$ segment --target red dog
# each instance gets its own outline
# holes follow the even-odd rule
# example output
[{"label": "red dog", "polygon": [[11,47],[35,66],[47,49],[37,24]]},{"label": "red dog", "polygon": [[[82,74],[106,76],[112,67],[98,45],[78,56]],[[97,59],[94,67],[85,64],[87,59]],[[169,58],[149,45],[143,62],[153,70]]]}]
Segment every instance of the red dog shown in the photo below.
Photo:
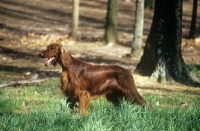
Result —
[{"label": "red dog", "polygon": [[61,65],[62,69],[61,78],[61,89],[67,98],[68,96],[67,102],[71,102],[70,108],[74,107],[75,103],[79,101],[79,110],[81,114],[87,114],[89,105],[91,99],[96,96],[105,95],[108,101],[112,102],[114,104],[120,104],[120,99],[124,97],[127,100],[131,100],[132,103],[137,103],[141,105],[145,105],[146,103],[142,96],[138,93],[134,82],[133,77],[130,71],[119,66],[113,65],[108,66],[96,65],[92,65],[88,63],[84,62],[73,57],[69,53],[69,52],[64,49],[61,44],[55,43],[49,45],[46,50],[41,53],[40,52],[40,56],[44,58],[49,58],[45,63],[46,66],[52,65],[50,64],[56,65],[57,61]]}]

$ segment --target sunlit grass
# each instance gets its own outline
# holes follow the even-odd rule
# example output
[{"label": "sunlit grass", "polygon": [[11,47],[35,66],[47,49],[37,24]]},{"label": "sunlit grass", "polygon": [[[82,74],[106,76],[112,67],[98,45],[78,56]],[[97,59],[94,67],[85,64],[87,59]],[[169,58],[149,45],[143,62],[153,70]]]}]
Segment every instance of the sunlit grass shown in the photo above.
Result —
[{"label": "sunlit grass", "polygon": [[9,97],[11,96],[5,93],[0,90],[0,112],[2,113],[6,113],[11,112],[16,109],[19,108],[19,104],[18,101],[16,101],[13,97]]},{"label": "sunlit grass", "polygon": [[92,101],[89,110],[89,114],[84,116],[80,115],[77,110],[72,112],[67,107],[64,97],[59,89],[60,83],[59,79],[54,81],[48,82],[38,85],[17,87],[13,88],[12,87],[2,88],[0,92],[0,131],[13,130],[22,130],[45,131],[43,130],[52,131],[96,131],[159,131],[187,131],[189,130],[196,131],[200,130],[200,111],[199,113],[200,105],[200,99],[196,95],[193,97],[184,97],[179,94],[175,94],[168,96],[145,95],[144,97],[153,104],[152,108],[133,105],[126,101],[122,102],[120,106],[116,107],[102,98]]},{"label": "sunlit grass", "polygon": [[[59,89],[59,86],[60,84],[58,80],[56,81],[57,80],[49,82],[48,82],[38,85],[30,86],[14,87],[16,88],[9,87],[1,89],[2,94],[3,93],[6,92],[7,97],[10,97],[6,99],[9,99],[16,101],[20,107],[16,110],[13,111],[21,112],[30,111],[30,110],[45,109],[45,110],[52,106],[59,103],[61,98],[65,98],[64,97]],[[3,98],[1,97],[3,100],[4,98],[3,96]],[[7,107],[6,105],[4,108]]]}]

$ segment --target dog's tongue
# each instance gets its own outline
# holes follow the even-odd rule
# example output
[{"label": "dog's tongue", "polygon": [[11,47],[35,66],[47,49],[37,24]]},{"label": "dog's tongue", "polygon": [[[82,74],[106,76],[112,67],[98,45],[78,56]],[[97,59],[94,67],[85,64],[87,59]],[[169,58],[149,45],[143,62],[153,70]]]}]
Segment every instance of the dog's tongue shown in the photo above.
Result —
[{"label": "dog's tongue", "polygon": [[45,63],[45,66],[47,66],[51,65],[52,60],[54,60],[54,57],[49,58]]}]

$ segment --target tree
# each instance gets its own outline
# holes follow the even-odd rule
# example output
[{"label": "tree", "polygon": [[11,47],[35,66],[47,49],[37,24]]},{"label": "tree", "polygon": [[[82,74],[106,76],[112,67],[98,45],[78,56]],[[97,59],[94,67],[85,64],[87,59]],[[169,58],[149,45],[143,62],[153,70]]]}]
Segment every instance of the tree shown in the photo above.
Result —
[{"label": "tree", "polygon": [[144,48],[144,52],[142,57],[139,63],[136,68],[135,72],[137,72],[143,75],[145,75],[150,76],[151,80],[156,80],[162,83],[165,83],[167,79],[168,80],[173,80],[181,82],[196,82],[198,81],[189,71],[182,57],[181,51],[182,23],[182,0],[172,0],[168,1],[162,0],[155,0],[155,7],[153,21],[151,26],[150,33],[148,36],[145,47]]},{"label": "tree", "polygon": [[72,29],[71,38],[74,40],[76,40],[77,36],[78,25],[79,19],[79,0],[73,0],[73,4],[72,13],[73,11],[72,18]]},{"label": "tree", "polygon": [[135,17],[134,34],[132,45],[131,56],[133,57],[137,57],[141,56],[142,50],[143,36],[143,32],[144,16],[144,0],[136,0],[136,4]]},{"label": "tree", "polygon": [[105,38],[106,44],[110,45],[111,46],[118,43],[117,31],[118,25],[118,16],[117,18],[118,14],[117,16],[118,12],[118,0],[108,0],[108,4],[107,11],[106,19],[105,34]]},{"label": "tree", "polygon": [[197,6],[198,0],[193,0],[193,6],[192,19],[190,28],[190,32],[189,37],[191,38],[195,38],[196,32],[196,25],[197,11]]}]

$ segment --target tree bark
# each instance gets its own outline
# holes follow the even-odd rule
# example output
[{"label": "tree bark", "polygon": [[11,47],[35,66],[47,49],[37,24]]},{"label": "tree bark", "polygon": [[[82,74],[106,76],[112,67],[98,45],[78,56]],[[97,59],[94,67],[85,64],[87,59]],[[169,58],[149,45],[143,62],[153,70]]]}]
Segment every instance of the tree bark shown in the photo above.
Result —
[{"label": "tree bark", "polygon": [[193,6],[192,19],[190,28],[190,32],[189,37],[191,38],[195,38],[196,36],[196,25],[197,11],[197,5],[198,1],[197,0],[193,0]]},{"label": "tree bark", "polygon": [[140,57],[142,52],[143,37],[143,33],[144,17],[144,0],[136,0],[136,4],[135,19],[134,31],[134,35],[132,44],[131,57]]},{"label": "tree bark", "polygon": [[73,0],[73,4],[72,13],[73,11],[72,18],[72,29],[71,38],[74,40],[76,40],[77,36],[78,25],[79,21],[79,0]]},{"label": "tree bark", "polygon": [[158,81],[158,82],[165,83],[166,81],[173,80],[180,82],[187,82],[198,83],[198,81],[189,71],[182,57],[181,49],[182,25],[182,0],[173,0],[169,1],[157,0],[155,2],[155,7],[153,21],[151,26],[150,33],[147,39],[146,44],[144,49],[144,53],[139,63],[136,68],[135,72],[137,72],[143,75],[151,76],[149,78],[154,79]]},{"label": "tree bark", "polygon": [[105,34],[105,38],[106,44],[111,46],[118,43],[117,31],[118,25],[118,0],[108,0],[107,14],[106,19]]}]

